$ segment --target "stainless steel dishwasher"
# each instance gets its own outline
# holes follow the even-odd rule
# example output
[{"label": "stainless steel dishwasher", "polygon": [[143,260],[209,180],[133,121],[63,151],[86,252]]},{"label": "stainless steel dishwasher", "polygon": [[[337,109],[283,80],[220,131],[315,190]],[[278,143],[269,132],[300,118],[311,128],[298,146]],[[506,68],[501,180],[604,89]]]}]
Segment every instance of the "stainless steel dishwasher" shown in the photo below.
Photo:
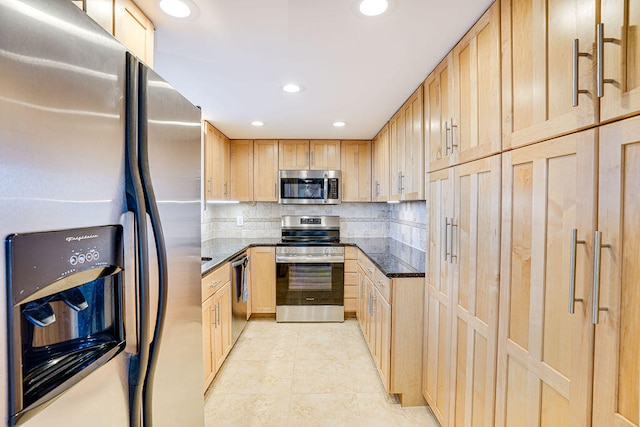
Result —
[{"label": "stainless steel dishwasher", "polygon": [[247,267],[249,259],[245,251],[243,253],[231,260],[232,303],[232,343],[236,342],[247,322],[248,285],[247,278]]}]

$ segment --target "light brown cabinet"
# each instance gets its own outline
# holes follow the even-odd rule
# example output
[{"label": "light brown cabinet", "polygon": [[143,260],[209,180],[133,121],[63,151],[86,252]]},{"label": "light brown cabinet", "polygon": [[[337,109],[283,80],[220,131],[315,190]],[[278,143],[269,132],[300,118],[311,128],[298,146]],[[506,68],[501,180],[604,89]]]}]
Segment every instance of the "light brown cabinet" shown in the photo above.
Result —
[{"label": "light brown cabinet", "polygon": [[230,199],[229,185],[230,175],[230,142],[228,138],[208,122],[204,121],[205,131],[204,139],[205,149],[205,162],[203,183],[205,187],[204,192],[206,201],[225,200]]},{"label": "light brown cabinet", "polygon": [[311,170],[339,170],[341,163],[341,146],[339,140],[310,140],[309,145],[309,151],[310,155],[309,164]]},{"label": "light brown cabinet", "polygon": [[421,389],[424,283],[423,278],[399,278],[389,279],[360,251],[358,255],[357,267],[358,275],[358,291],[357,314],[360,326],[371,353],[384,386],[387,392],[399,395],[402,406],[416,406],[425,404]]},{"label": "light brown cabinet", "polygon": [[250,258],[249,267],[250,271],[251,309],[251,313],[275,314],[276,310],[276,278],[275,247],[252,247],[250,250]]},{"label": "light brown cabinet", "polygon": [[500,3],[496,1],[483,15],[447,56],[425,80],[424,110],[425,114],[425,135],[428,154],[429,171],[434,171],[450,166],[482,158],[501,151],[500,42]]},{"label": "light brown cabinet", "polygon": [[254,176],[254,142],[251,140],[232,140],[230,144],[229,191],[231,200],[240,201],[254,201]]},{"label": "light brown cabinet", "polygon": [[230,268],[228,262],[202,278],[202,320],[203,342],[204,380],[204,390],[206,391],[231,349],[231,297]]},{"label": "light brown cabinet", "polygon": [[498,322],[498,279],[499,275],[501,162],[499,154],[430,174],[429,193],[433,218],[432,231],[429,248],[429,262],[426,302],[425,361],[423,385],[426,397],[443,426],[464,425],[472,419],[474,424],[492,426],[493,418]]},{"label": "light brown cabinet", "polygon": [[253,183],[253,200],[263,202],[274,202],[278,200],[278,140],[254,140]]},{"label": "light brown cabinet", "polygon": [[341,198],[343,202],[364,202],[371,201],[371,141],[352,141],[341,141],[341,164],[339,168],[341,171],[341,176],[342,194]]},{"label": "light brown cabinet", "polygon": [[371,192],[371,200],[377,202],[389,201],[389,127],[387,123],[372,141],[372,174],[371,181],[372,185]]},{"label": "light brown cabinet", "polygon": [[344,278],[344,307],[345,317],[356,315],[358,300],[358,279],[357,260],[358,248],[351,246],[345,246]]},{"label": "light brown cabinet", "polygon": [[421,85],[411,96],[389,122],[390,154],[390,200],[419,200],[424,199],[424,171],[423,126],[423,88]]},{"label": "light brown cabinet", "polygon": [[279,140],[279,170],[305,170],[309,169],[309,140]]},{"label": "light brown cabinet", "polygon": [[[113,35],[127,48],[147,65],[153,68],[154,28],[153,24],[136,5],[132,0],[115,0],[115,20],[113,28]],[[87,11],[89,14],[90,6]]]}]

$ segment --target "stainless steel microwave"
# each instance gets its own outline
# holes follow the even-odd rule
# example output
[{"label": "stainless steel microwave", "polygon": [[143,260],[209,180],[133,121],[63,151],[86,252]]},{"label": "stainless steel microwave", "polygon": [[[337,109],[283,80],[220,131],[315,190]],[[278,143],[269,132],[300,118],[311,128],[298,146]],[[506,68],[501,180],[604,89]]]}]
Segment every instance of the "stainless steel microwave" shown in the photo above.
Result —
[{"label": "stainless steel microwave", "polygon": [[279,170],[279,203],[284,204],[339,204],[341,201],[341,172],[334,170]]}]

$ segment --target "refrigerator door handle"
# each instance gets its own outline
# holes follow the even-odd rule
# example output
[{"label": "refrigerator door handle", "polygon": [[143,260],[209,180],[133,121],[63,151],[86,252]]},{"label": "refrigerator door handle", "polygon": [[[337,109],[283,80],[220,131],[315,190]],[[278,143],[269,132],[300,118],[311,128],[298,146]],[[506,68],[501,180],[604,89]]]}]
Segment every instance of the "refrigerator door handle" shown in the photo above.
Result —
[{"label": "refrigerator door handle", "polygon": [[153,332],[153,337],[149,344],[149,358],[146,371],[143,401],[143,415],[144,425],[152,425],[152,418],[153,384],[159,349],[166,316],[168,281],[168,264],[166,246],[158,208],[150,172],[148,150],[148,115],[147,104],[148,68],[143,64],[139,62],[138,77],[138,147],[139,153],[138,162],[139,172],[141,176],[146,210],[149,216],[157,254],[158,270],[158,303],[156,321]]},{"label": "refrigerator door handle", "polygon": [[134,56],[127,52],[126,57],[126,91],[125,114],[125,144],[126,150],[125,169],[126,195],[127,209],[133,213],[134,218],[136,261],[136,280],[137,300],[136,305],[137,317],[137,353],[131,356],[129,364],[129,398],[131,427],[137,427],[141,425],[143,388],[147,372],[146,368],[149,357],[149,332],[148,328],[149,308],[149,273],[148,240],[146,220],[146,211],[143,187],[138,167],[138,155],[137,132],[138,114],[137,105],[138,101],[137,80],[137,61]]}]

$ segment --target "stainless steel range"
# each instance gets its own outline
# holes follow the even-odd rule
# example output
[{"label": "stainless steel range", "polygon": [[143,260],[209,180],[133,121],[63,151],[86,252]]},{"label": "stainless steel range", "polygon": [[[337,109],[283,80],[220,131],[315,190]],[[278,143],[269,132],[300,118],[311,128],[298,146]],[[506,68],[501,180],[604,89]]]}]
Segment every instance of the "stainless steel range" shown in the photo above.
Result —
[{"label": "stainless steel range", "polygon": [[339,216],[282,216],[282,241],[276,248],[276,321],[281,322],[344,322],[344,247],[340,245]]}]

